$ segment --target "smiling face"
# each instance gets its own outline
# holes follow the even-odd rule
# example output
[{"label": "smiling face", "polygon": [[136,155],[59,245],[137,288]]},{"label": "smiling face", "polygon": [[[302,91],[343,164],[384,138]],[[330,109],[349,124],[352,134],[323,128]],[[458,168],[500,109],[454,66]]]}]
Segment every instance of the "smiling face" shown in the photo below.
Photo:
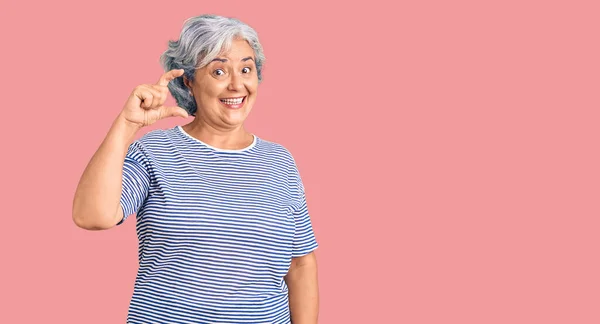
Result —
[{"label": "smiling face", "polygon": [[224,129],[232,129],[241,126],[252,109],[257,94],[258,82],[258,75],[256,69],[254,51],[247,41],[235,38],[229,51],[221,54],[207,65],[195,71],[195,79],[192,83],[184,77],[185,84],[190,88],[198,106],[198,117],[215,128]]}]

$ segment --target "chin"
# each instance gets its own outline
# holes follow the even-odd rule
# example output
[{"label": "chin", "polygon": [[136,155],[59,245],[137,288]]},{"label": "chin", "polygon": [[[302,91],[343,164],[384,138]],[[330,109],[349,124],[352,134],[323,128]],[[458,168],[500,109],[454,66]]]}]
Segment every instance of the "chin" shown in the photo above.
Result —
[{"label": "chin", "polygon": [[243,123],[245,121],[248,114],[244,111],[239,110],[241,111],[231,112],[226,112],[222,115],[222,119],[231,125],[239,125]]}]

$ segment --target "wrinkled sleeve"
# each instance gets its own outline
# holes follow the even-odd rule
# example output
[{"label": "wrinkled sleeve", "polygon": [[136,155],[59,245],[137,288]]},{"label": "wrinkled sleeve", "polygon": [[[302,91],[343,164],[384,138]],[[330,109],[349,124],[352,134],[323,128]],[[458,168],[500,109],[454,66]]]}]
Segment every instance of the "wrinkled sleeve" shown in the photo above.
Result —
[{"label": "wrinkled sleeve", "polygon": [[135,140],[129,147],[124,162],[122,180],[122,191],[120,199],[120,204],[124,215],[123,219],[119,221],[118,225],[122,224],[129,216],[137,212],[143,204],[147,197],[150,185],[150,176],[148,168],[149,164],[146,156],[143,151],[142,144]]},{"label": "wrinkled sleeve", "polygon": [[295,224],[295,230],[293,242],[292,257],[301,257],[315,250],[318,246],[312,224],[310,215],[308,209],[306,198],[304,185],[295,162],[292,168],[292,194],[295,198],[295,203],[293,213]]}]

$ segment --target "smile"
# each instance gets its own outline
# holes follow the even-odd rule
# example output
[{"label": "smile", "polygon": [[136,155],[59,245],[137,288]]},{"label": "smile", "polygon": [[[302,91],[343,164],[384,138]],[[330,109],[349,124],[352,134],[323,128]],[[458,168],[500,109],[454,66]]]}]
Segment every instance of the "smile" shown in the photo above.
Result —
[{"label": "smile", "polygon": [[219,99],[221,103],[222,103],[229,108],[236,109],[241,107],[245,101],[246,96],[242,97],[234,98],[225,98]]}]

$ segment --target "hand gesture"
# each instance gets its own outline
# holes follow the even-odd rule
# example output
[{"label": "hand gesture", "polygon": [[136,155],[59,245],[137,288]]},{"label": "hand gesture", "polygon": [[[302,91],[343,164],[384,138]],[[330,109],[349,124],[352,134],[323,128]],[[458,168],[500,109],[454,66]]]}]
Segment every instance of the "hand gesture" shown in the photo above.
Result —
[{"label": "hand gesture", "polygon": [[159,81],[155,84],[146,84],[138,85],[132,92],[125,104],[121,114],[125,120],[141,127],[148,126],[162,119],[169,117],[174,117],[179,116],[185,118],[189,116],[186,110],[178,106],[170,107],[163,106],[169,92],[167,85],[172,80],[184,74],[184,69],[176,69],[167,72],[160,77]]}]

